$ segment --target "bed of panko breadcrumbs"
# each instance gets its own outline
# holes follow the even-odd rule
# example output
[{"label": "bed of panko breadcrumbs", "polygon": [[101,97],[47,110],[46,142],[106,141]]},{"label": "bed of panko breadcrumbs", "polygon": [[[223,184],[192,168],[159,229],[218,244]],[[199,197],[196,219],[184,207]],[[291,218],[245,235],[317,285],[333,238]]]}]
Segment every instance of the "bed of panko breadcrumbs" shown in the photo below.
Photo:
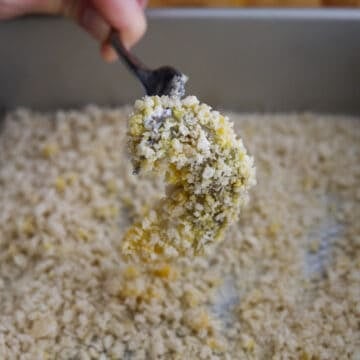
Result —
[{"label": "bed of panko breadcrumbs", "polygon": [[224,241],[201,257],[141,265],[125,261],[121,254],[121,240],[128,226],[142,217],[164,193],[164,185],[149,175],[133,175],[126,149],[126,138],[128,109],[102,109],[92,106],[81,110],[43,114],[21,109],[7,115],[0,134],[0,359],[251,359],[294,359],[305,360],[359,359],[360,278],[360,119],[344,117],[312,115],[229,115],[249,152],[255,159],[258,183],[251,193],[251,199],[240,219],[227,233]]}]

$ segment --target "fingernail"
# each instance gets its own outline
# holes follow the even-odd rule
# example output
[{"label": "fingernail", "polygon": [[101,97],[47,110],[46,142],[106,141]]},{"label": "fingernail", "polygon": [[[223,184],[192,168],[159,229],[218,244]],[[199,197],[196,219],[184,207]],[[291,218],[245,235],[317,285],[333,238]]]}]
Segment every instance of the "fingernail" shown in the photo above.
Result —
[{"label": "fingernail", "polygon": [[97,11],[90,7],[84,8],[84,10],[82,15],[80,19],[80,24],[93,36],[100,41],[105,41],[108,36],[110,29],[109,25],[105,21],[99,14]]}]

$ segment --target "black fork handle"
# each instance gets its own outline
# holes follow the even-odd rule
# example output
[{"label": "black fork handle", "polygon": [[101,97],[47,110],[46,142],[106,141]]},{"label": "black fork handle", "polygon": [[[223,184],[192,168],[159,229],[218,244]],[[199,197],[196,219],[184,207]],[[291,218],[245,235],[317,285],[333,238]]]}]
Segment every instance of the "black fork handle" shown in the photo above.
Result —
[{"label": "black fork handle", "polygon": [[121,41],[117,32],[112,31],[109,37],[110,44],[114,47],[116,51],[120,58],[125,64],[134,74],[141,82],[147,89],[147,84],[151,70],[141,63],[139,59],[138,59],[132,54],[127,50]]}]

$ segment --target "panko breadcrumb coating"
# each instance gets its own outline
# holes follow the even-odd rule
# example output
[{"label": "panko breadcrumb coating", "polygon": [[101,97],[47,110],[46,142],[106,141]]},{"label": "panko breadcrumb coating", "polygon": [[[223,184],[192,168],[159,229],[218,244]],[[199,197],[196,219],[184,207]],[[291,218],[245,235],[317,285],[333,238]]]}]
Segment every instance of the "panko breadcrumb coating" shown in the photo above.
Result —
[{"label": "panko breadcrumb coating", "polygon": [[136,101],[133,113],[129,121],[130,148],[134,168],[138,171],[161,173],[167,185],[166,196],[145,214],[143,219],[129,227],[123,241],[123,252],[128,255],[137,256],[143,260],[156,259],[163,257],[191,256],[203,253],[205,245],[222,239],[225,231],[238,217],[240,210],[248,201],[248,190],[256,183],[253,159],[248,155],[241,139],[238,138],[229,119],[207,105],[202,103],[194,96],[189,96],[182,100],[174,97],[155,96]]}]

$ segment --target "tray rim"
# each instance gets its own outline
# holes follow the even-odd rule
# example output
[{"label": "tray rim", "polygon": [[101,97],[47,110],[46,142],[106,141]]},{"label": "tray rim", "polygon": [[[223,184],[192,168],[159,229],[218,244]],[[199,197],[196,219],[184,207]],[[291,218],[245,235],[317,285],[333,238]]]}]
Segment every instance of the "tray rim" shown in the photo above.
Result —
[{"label": "tray rim", "polygon": [[319,8],[248,8],[213,8],[209,9],[197,8],[172,8],[166,7],[164,8],[151,8],[146,11],[146,15],[151,19],[184,19],[188,18],[209,19],[225,19],[272,20],[312,20],[322,21],[320,20],[334,21],[341,20],[360,21],[360,8],[333,8],[329,9]]}]

